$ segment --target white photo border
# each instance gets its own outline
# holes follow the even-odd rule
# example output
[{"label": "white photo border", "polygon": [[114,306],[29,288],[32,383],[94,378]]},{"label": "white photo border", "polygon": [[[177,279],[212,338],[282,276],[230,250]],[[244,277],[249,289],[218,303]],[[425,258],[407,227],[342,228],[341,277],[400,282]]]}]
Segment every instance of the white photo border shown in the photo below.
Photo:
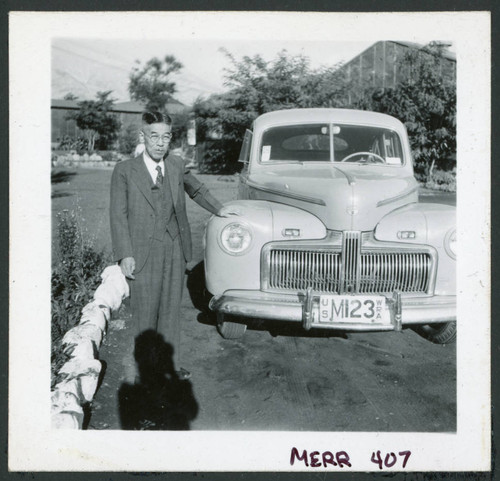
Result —
[{"label": "white photo border", "polygon": [[[490,12],[334,13],[268,12],[11,12],[9,20],[10,184],[9,453],[9,469],[13,471],[301,471],[309,469],[302,465],[290,466],[290,450],[293,445],[309,446],[320,452],[339,448],[349,453],[353,466],[349,471],[375,471],[379,469],[369,460],[373,449],[392,451],[407,449],[412,450],[412,462],[407,465],[407,471],[487,471],[491,469],[490,316],[490,53]],[[47,155],[50,151],[51,40],[60,37],[88,38],[181,39],[201,40],[219,38],[222,32],[227,39],[354,41],[365,40],[403,40],[422,43],[437,36],[456,45],[457,67],[458,190],[457,201],[458,263],[457,433],[313,432],[190,432],[56,431],[50,429],[50,347],[50,280],[51,224],[50,167]],[[25,173],[29,161],[29,176]]]}]

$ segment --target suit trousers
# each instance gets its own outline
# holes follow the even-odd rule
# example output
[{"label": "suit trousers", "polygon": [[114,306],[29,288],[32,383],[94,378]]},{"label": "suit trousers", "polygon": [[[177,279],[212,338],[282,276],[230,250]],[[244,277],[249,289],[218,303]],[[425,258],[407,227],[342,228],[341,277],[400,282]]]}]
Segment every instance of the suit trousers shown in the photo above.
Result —
[{"label": "suit trousers", "polygon": [[185,275],[186,263],[183,253],[180,236],[173,238],[166,232],[163,240],[152,239],[151,249],[147,260],[144,266],[135,276],[135,280],[130,281],[131,293],[131,305],[136,331],[136,336],[148,329],[153,329],[163,336],[165,341],[173,346],[174,365],[175,369],[180,369],[180,312]]}]

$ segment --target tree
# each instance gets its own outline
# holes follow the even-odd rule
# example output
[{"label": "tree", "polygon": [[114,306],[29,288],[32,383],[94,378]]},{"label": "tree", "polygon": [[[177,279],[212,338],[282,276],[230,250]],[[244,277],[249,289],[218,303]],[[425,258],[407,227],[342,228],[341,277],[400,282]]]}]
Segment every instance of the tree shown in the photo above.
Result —
[{"label": "tree", "polygon": [[73,101],[78,99],[78,96],[74,95],[73,93],[69,92],[64,97],[63,96],[64,100],[68,100]]},{"label": "tree", "polygon": [[207,100],[199,99],[195,102],[194,109],[197,122],[197,135],[201,141],[208,139],[215,134],[221,139],[216,142],[210,141],[210,145],[204,154],[211,163],[226,171],[236,170],[239,166],[236,162],[245,130],[250,127],[253,120],[258,116],[266,112],[281,109],[312,107],[337,107],[344,106],[347,98],[346,91],[348,84],[344,72],[338,70],[338,66],[311,69],[309,59],[303,55],[291,56],[284,49],[271,61],[266,61],[261,55],[245,56],[239,61],[226,50],[221,50],[232,63],[225,73],[225,84],[229,89],[227,93],[210,96]]},{"label": "tree", "polygon": [[189,119],[189,112],[187,108],[174,114],[170,114],[172,121],[172,132],[173,136],[171,144],[172,148],[182,147],[183,146],[187,136],[187,127]]},{"label": "tree", "polygon": [[121,130],[118,140],[119,151],[124,154],[128,155],[133,153],[139,141],[139,130],[136,124],[128,124],[125,128]]},{"label": "tree", "polygon": [[144,102],[148,110],[161,110],[165,108],[166,103],[170,100],[177,90],[175,82],[171,80],[172,74],[179,72],[184,66],[171,55],[166,55],[163,61],[156,57],[150,59],[143,67],[138,60],[136,65],[129,76],[129,92],[133,100]]},{"label": "tree", "polygon": [[89,152],[93,151],[97,140],[99,139],[100,147],[104,149],[117,137],[117,133],[120,128],[120,122],[111,111],[115,100],[109,98],[112,91],[97,92],[97,100],[86,100],[78,103],[79,109],[76,113],[70,114],[68,118],[74,119],[76,121],[78,128],[82,130],[87,140],[87,148]]},{"label": "tree", "polygon": [[244,56],[241,61],[236,60],[228,51],[222,50],[231,62],[233,67],[226,69],[225,85],[231,88],[227,98],[233,100],[233,109],[251,111],[257,115],[277,109],[316,107],[326,107],[343,106],[346,98],[345,91],[348,84],[344,72],[339,71],[340,64],[330,67],[322,67],[318,69],[311,69],[309,58],[302,55],[289,55],[285,49],[279,52],[274,60],[267,62],[259,55],[252,57]]},{"label": "tree", "polygon": [[408,132],[415,162],[416,172],[427,181],[432,180],[436,165],[446,170],[454,166],[456,161],[456,82],[454,77],[442,73],[441,64],[445,47],[437,43],[432,43],[418,50],[412,49],[404,57],[398,66],[403,75],[403,81],[396,87],[384,90],[378,89],[367,91],[357,107],[386,113],[399,119],[406,125]]}]

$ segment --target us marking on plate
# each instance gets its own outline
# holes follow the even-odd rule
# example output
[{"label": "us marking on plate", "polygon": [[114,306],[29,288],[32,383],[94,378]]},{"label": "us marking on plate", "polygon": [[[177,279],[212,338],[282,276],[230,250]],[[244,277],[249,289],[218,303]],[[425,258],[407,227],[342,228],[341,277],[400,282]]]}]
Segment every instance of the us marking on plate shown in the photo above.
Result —
[{"label": "us marking on plate", "polygon": [[359,296],[337,295],[320,295],[319,302],[313,312],[313,324],[320,324],[346,323],[369,324],[390,324],[390,315],[389,311],[386,307],[386,300],[384,296]]}]

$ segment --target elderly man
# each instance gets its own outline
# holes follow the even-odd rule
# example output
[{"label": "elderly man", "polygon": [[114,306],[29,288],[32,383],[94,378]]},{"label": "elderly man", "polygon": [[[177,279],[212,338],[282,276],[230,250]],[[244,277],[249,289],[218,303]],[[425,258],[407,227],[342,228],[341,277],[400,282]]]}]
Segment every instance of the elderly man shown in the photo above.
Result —
[{"label": "elderly man", "polygon": [[114,169],[111,182],[110,217],[112,242],[114,259],[118,262],[124,275],[128,278],[131,289],[131,307],[137,335],[149,329],[155,329],[174,347],[174,360],[178,376],[182,379],[190,378],[190,373],[180,366],[180,309],[186,263],[191,259],[192,243],[185,202],[185,192],[197,203],[214,214],[228,216],[221,210],[222,204],[210,194],[206,187],[186,169],[182,158],[168,153],[171,139],[172,120],[169,116],[158,112],[145,112],[142,118],[141,142],[146,146],[143,154],[133,159],[118,163]]}]

